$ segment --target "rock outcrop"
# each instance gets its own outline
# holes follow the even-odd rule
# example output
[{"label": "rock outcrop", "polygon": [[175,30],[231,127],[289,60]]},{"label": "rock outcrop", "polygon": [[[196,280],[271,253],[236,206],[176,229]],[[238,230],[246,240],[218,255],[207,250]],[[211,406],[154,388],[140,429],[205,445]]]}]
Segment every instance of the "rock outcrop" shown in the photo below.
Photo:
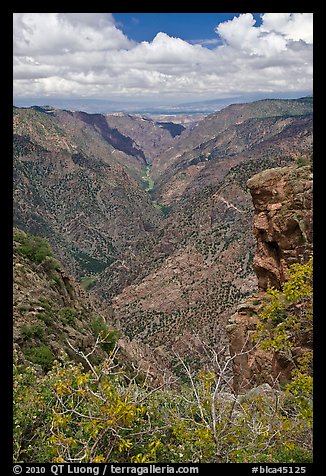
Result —
[{"label": "rock outcrop", "polygon": [[248,299],[238,307],[237,311],[232,315],[226,328],[229,339],[229,347],[230,353],[233,358],[233,363],[232,367],[233,373],[233,390],[237,393],[242,393],[255,386],[265,383],[273,384],[272,375],[272,362],[273,358],[272,354],[261,350],[257,347],[253,341],[252,336],[256,329],[257,321],[257,317],[261,303],[261,295],[258,294]]},{"label": "rock outcrop", "polygon": [[280,289],[282,284],[288,277],[287,271],[289,266],[296,262],[306,261],[312,250],[312,173],[309,165],[300,168],[294,167],[277,168],[266,170],[252,177],[247,183],[249,189],[251,193],[255,210],[255,215],[253,227],[257,243],[257,248],[254,260],[254,269],[257,275],[259,289],[264,290],[273,286]]},{"label": "rock outcrop", "polygon": [[302,353],[303,348],[308,343],[300,343],[304,346],[297,346],[287,355],[285,351],[276,353],[264,351],[253,342],[252,336],[255,331],[264,292],[269,287],[281,288],[283,283],[287,280],[289,266],[296,262],[305,262],[312,253],[312,172],[310,166],[296,167],[288,167],[269,169],[253,176],[247,183],[252,196],[255,212],[253,231],[257,241],[256,253],[254,259],[254,267],[258,280],[259,292],[245,301],[230,318],[227,330],[229,339],[230,353],[233,357],[233,387],[236,392],[244,392],[254,386],[266,383],[273,385],[275,381],[284,382],[289,380],[295,358]]}]

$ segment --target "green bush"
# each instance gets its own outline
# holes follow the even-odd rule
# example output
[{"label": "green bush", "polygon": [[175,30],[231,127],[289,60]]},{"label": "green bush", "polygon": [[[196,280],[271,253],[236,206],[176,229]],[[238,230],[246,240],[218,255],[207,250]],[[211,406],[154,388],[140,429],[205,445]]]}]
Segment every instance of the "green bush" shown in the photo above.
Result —
[{"label": "green bush", "polygon": [[52,367],[55,358],[50,348],[45,345],[40,345],[42,346],[32,347],[26,349],[25,354],[26,358],[31,362],[37,365],[40,365],[45,372],[48,372]]},{"label": "green bush", "polygon": [[53,301],[50,299],[42,296],[38,299],[38,303],[43,307],[45,308],[43,309],[49,310],[53,309],[54,305]]},{"label": "green bush", "polygon": [[68,324],[73,324],[78,314],[78,311],[73,308],[66,307],[59,310],[59,315],[63,322],[67,323]]},{"label": "green bush", "polygon": [[[53,254],[51,249],[47,240],[38,236],[34,236],[20,231],[16,231],[14,235],[14,240],[18,242],[17,250],[20,255],[26,257],[32,261],[37,263],[41,263],[48,257],[52,258]],[[53,261],[53,267],[57,266],[58,262]]]},{"label": "green bush", "polygon": [[82,288],[84,291],[88,291],[93,288],[96,284],[97,280],[92,276],[82,276],[80,280],[80,284]]},{"label": "green bush", "polygon": [[289,279],[284,284],[282,290],[271,288],[266,291],[266,300],[261,311],[256,329],[256,339],[261,339],[260,348],[277,352],[286,350],[291,353],[293,348],[303,347],[304,351],[300,357],[294,358],[295,366],[291,373],[291,381],[284,386],[291,412],[296,414],[299,422],[312,426],[313,415],[312,400],[313,387],[312,366],[312,348],[308,347],[303,338],[308,341],[312,341],[313,329],[313,258],[311,257],[305,264],[295,263],[289,268]]},{"label": "green bush", "polygon": [[29,305],[21,305],[17,308],[20,312],[24,313],[29,311],[34,308],[32,307],[34,306]]},{"label": "green bush", "polygon": [[299,157],[296,161],[296,166],[300,168],[301,167],[306,166],[311,164],[311,159],[307,157]]},{"label": "green bush", "polygon": [[299,447],[296,447],[292,448],[285,448],[281,450],[279,450],[275,456],[276,457],[276,461],[282,462],[284,461],[288,463],[311,463],[313,462],[313,458],[311,452],[305,449]]},{"label": "green bush", "polygon": [[48,327],[52,325],[54,321],[54,317],[55,317],[53,313],[48,311],[42,311],[37,314],[38,319],[39,319],[45,323]]},{"label": "green bush", "polygon": [[289,280],[284,283],[282,291],[272,288],[268,289],[266,293],[266,299],[261,310],[257,327],[256,338],[263,339],[262,347],[266,349],[273,349],[277,351],[286,348],[290,348],[296,345],[299,336],[312,334],[313,309],[313,304],[312,300],[313,294],[313,261],[312,256],[305,264],[294,263],[289,270]]},{"label": "green bush", "polygon": [[[34,461],[60,463],[75,461],[86,463],[104,462],[153,463],[161,462],[184,463],[234,462],[303,463],[311,461],[310,438],[306,438],[308,427],[287,405],[282,399],[253,396],[235,406],[215,391],[220,375],[213,370],[192,372],[192,383],[183,383],[177,391],[169,389],[151,389],[146,379],[139,385],[134,377],[126,379],[126,374],[118,371],[110,357],[86,372],[81,363],[77,365],[63,358],[53,364],[53,356],[50,349],[44,346],[30,350],[30,361],[39,364],[47,373],[43,376],[23,366],[15,367],[14,390],[14,410],[15,462],[30,462]],[[86,449],[91,447],[92,451],[82,457]]]},{"label": "green bush", "polygon": [[45,330],[43,325],[36,323],[35,324],[29,325],[23,325],[21,328],[21,335],[23,338],[27,338],[27,339],[35,337],[37,338],[41,338],[44,336]]},{"label": "green bush", "polygon": [[168,206],[164,205],[160,205],[160,209],[161,213],[163,216],[163,217],[167,217],[170,213],[171,208]]},{"label": "green bush", "polygon": [[38,300],[37,304],[43,308],[43,310],[39,311],[37,315],[37,318],[42,321],[48,326],[51,326],[56,316],[56,306],[54,302],[50,299],[44,297],[40,297]]},{"label": "green bush", "polygon": [[[59,271],[61,268],[61,266],[58,260],[57,260],[51,256],[46,256],[42,262],[43,264],[43,268],[47,271],[54,270]],[[60,279],[58,276],[54,276],[53,279],[57,281],[58,285],[60,283]]]},{"label": "green bush", "polygon": [[101,336],[101,346],[104,351],[109,352],[113,350],[120,336],[119,331],[113,329],[106,323],[105,323],[101,317],[99,317],[90,323],[90,329],[93,333],[96,338]]}]

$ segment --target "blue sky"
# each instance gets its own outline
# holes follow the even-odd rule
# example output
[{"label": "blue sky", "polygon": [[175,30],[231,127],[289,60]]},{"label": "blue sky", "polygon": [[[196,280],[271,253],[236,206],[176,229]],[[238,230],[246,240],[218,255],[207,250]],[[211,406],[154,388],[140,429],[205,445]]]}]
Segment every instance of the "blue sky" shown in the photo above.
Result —
[{"label": "blue sky", "polygon": [[40,13],[15,13],[13,20],[13,38],[14,98],[44,98],[48,104],[51,98],[69,98],[117,100],[172,104],[185,102],[242,97],[293,97],[312,93],[313,66],[313,13]]},{"label": "blue sky", "polygon": [[[114,18],[121,29],[129,38],[138,42],[145,41],[152,41],[158,32],[165,32],[170,36],[177,37],[190,42],[196,42],[200,40],[212,40],[212,43],[207,43],[206,47],[211,48],[216,45],[218,41],[218,37],[214,29],[219,23],[231,20],[240,13],[113,13]],[[260,13],[253,13],[257,26],[261,24]]]}]

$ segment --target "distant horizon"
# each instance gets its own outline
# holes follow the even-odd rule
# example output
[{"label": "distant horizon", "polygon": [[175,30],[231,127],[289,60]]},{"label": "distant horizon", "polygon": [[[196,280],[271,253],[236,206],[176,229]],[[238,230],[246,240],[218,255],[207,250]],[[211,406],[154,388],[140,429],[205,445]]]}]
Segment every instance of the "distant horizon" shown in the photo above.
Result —
[{"label": "distant horizon", "polygon": [[224,108],[232,104],[247,103],[267,99],[272,100],[285,99],[300,99],[306,97],[313,97],[313,92],[302,91],[298,93],[263,94],[240,96],[236,97],[209,99],[193,101],[186,101],[173,104],[166,104],[155,101],[145,100],[147,101],[122,99],[121,101],[108,99],[90,98],[37,97],[30,98],[24,97],[13,98],[13,106],[18,107],[30,107],[35,106],[42,107],[49,106],[54,108],[71,110],[72,111],[82,111],[92,113],[111,113],[109,112],[139,113],[176,115],[181,114],[197,114],[210,113]]}]

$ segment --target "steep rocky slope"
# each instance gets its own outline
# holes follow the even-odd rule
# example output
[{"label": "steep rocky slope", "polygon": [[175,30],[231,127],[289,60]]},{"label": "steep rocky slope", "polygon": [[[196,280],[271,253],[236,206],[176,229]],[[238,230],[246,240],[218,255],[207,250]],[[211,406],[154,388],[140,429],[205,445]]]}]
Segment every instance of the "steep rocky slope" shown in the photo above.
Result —
[{"label": "steep rocky slope", "polygon": [[[63,359],[62,350],[74,361],[85,363],[78,353],[88,354],[92,365],[100,363],[117,344],[118,350],[115,354],[115,363],[123,373],[130,377],[137,371],[141,377],[145,376],[149,384],[158,385],[169,376],[168,371],[161,372],[161,368],[165,366],[159,353],[154,354],[148,346],[130,342],[128,338],[119,334],[110,323],[110,313],[108,308],[103,313],[89,294],[84,292],[76,281],[53,256],[47,241],[42,238],[28,234],[14,227],[13,238],[13,343],[19,363],[32,363],[45,372],[51,368],[54,359]],[[97,338],[102,331],[100,344],[95,345]]]},{"label": "steep rocky slope", "polygon": [[71,272],[77,277],[97,273],[107,267],[114,266],[113,275],[124,267],[124,259],[133,254],[138,254],[146,235],[151,234],[161,221],[161,215],[141,186],[141,174],[144,161],[141,155],[127,155],[122,149],[127,150],[125,143],[119,145],[119,150],[115,148],[106,140],[109,133],[103,116],[50,110],[14,109],[14,223],[26,230],[49,239],[57,254]]},{"label": "steep rocky slope", "polygon": [[133,146],[133,140],[114,129],[109,127],[104,117],[100,114],[89,114],[82,112],[72,112],[64,110],[55,109],[49,106],[43,107],[34,106],[30,108],[14,108],[13,113],[14,134],[27,138],[34,143],[48,150],[64,151],[73,154],[80,153],[84,156],[92,158],[97,157],[109,164],[118,164],[123,166],[125,170],[136,178],[140,176],[144,161],[143,152]]},{"label": "steep rocky slope", "polygon": [[[172,148],[160,157],[153,166],[153,176],[156,179],[180,161],[180,157],[185,156],[198,147],[202,145],[208,144],[210,140],[217,138],[231,126],[236,126],[250,119],[261,119],[268,118],[300,116],[312,113],[312,97],[292,100],[262,100],[250,103],[237,104],[233,104],[215,113],[208,115],[204,121],[200,121],[195,129],[184,133],[182,137],[175,141]],[[251,129],[251,133],[255,132]],[[235,143],[232,147],[236,147]]]},{"label": "steep rocky slope", "polygon": [[[183,169],[184,163],[180,161],[180,173],[167,172],[161,182],[166,181],[166,196],[172,201],[170,214],[152,236],[145,253],[140,255],[140,262],[135,258],[134,265],[138,268],[133,282],[113,299],[114,318],[117,325],[132,338],[148,342],[154,347],[159,346],[169,353],[168,348],[184,345],[194,333],[216,345],[224,341],[227,316],[245,296],[252,294],[258,287],[252,264],[256,241],[250,230],[254,212],[250,195],[247,186],[247,180],[256,173],[269,168],[291,164],[296,159],[312,152],[312,118],[310,114],[303,117],[278,117],[248,120],[236,127],[232,126],[237,132],[246,130],[253,139],[253,146],[240,153],[221,152],[221,156]],[[279,104],[276,110],[267,108],[269,101],[263,103],[268,113],[290,114],[291,101]],[[293,114],[300,113],[306,108],[310,110],[310,105],[294,103]],[[99,281],[97,291],[108,298],[104,278]],[[229,146],[236,148],[239,135],[235,134]],[[250,104],[248,114],[259,113]],[[183,137],[187,141],[187,134],[183,132]],[[206,118],[200,127],[207,123]],[[273,108],[277,105],[271,100]],[[245,108],[241,105],[240,112]]]},{"label": "steep rocky slope", "polygon": [[[313,179],[311,165],[299,167],[289,167],[266,170],[252,177],[248,182],[255,209],[255,214],[253,222],[253,230],[257,243],[253,264],[258,280],[258,294],[252,296],[240,305],[230,319],[226,328],[229,336],[230,348],[231,355],[247,352],[255,346],[252,336],[256,329],[259,314],[264,297],[264,292],[268,287],[280,288],[289,277],[288,272],[289,266],[295,263],[306,262],[312,254],[313,241],[312,210],[312,189]],[[247,353],[234,358],[233,372],[234,376],[234,388],[239,391],[265,382],[271,384],[277,379],[283,382],[289,380],[291,372],[297,359],[307,350],[312,350],[312,335],[304,334],[298,336],[292,349],[285,352],[264,352],[259,346]]]},{"label": "steep rocky slope", "polygon": [[[167,204],[173,203],[181,198],[184,193],[191,192],[198,182],[202,185],[212,183],[217,176],[218,180],[223,172],[225,158],[232,159],[236,164],[249,157],[272,156],[280,146],[284,149],[282,154],[293,153],[293,145],[287,147],[288,137],[300,139],[300,148],[309,151],[311,147],[312,119],[312,102],[306,98],[302,100],[267,100],[244,104],[234,104],[216,113],[209,115],[192,130],[184,132],[174,143],[174,145],[153,162],[152,175],[156,182],[154,190],[155,197],[161,202]],[[208,171],[214,173],[214,178],[210,182]]]},{"label": "steep rocky slope", "polygon": [[[250,231],[254,213],[251,197],[246,185],[247,180],[254,174],[271,166],[287,165],[289,158],[249,161],[232,168],[221,182],[213,187],[207,187],[173,211],[158,234],[154,233],[150,252],[142,255],[143,259],[136,279],[112,300],[112,305],[114,312],[113,318],[116,325],[131,338],[147,342],[155,349],[158,345],[168,353],[170,348],[187,346],[191,335],[197,335],[217,347],[225,343],[225,325],[230,314],[243,299],[257,290],[257,280],[252,265],[255,248],[255,238]],[[105,279],[101,279],[96,290],[105,295],[106,291],[104,286],[98,288]]]},{"label": "steep rocky slope", "polygon": [[[13,329],[14,345],[22,361],[28,360],[40,365],[46,370],[54,358],[58,358],[62,349],[76,360],[77,356],[68,344],[68,340],[76,349],[81,349],[85,352],[91,351],[97,338],[91,326],[99,319],[103,319],[74,280],[51,255],[51,251],[43,240],[32,237],[15,227],[13,236],[14,240],[13,247],[14,251],[13,264],[14,277],[13,294]],[[94,357],[100,358],[103,352],[98,349]]]},{"label": "steep rocky slope", "polygon": [[[232,117],[225,118],[226,113],[222,111],[206,118],[196,126],[203,131],[207,128],[211,137],[214,133],[212,123],[217,124],[219,115],[222,115],[221,128],[229,124],[232,118],[238,120],[242,118],[246,109],[245,117],[255,114],[283,114],[283,117],[270,117],[259,119],[251,119],[239,125],[232,125],[233,131],[232,139],[228,138],[232,150],[221,150],[219,156],[209,160],[201,161],[200,146],[191,151],[191,160],[195,157],[195,163],[191,165],[182,159],[173,167],[165,172],[151,191],[151,195],[159,201],[169,216],[163,221],[158,229],[144,243],[144,252],[128,263],[128,283],[137,282],[152,270],[156,269],[163,259],[171,255],[190,235],[197,235],[198,226],[194,209],[205,209],[207,199],[220,189],[224,190],[223,200],[246,204],[246,199],[236,184],[229,184],[236,175],[241,184],[240,189],[245,189],[245,181],[241,179],[241,174],[248,179],[250,175],[269,167],[285,165],[302,156],[308,156],[312,151],[312,116],[309,112],[304,116],[296,117],[295,114],[311,110],[311,101],[266,101],[243,105],[234,105]],[[181,147],[190,147],[188,139],[192,137],[198,141],[202,140],[200,134],[186,131],[174,142],[173,151]],[[239,153],[235,153],[240,135],[253,137],[252,145]],[[105,284],[108,280],[108,272],[103,271],[103,279],[98,280],[99,290],[108,297],[112,295],[105,288]],[[150,176],[155,178],[155,171],[164,154],[154,159],[150,173]],[[202,241],[208,240],[207,247],[211,239],[205,236]],[[228,187],[222,186],[225,180]],[[224,139],[221,133],[220,140]]]},{"label": "steep rocky slope", "polygon": [[227,129],[219,133],[212,139],[198,145],[193,149],[185,152],[175,162],[158,180],[152,193],[161,203],[174,206],[176,202],[188,197],[204,187],[222,180],[230,168],[238,164],[255,158],[259,160],[277,157],[286,157],[295,159],[312,151],[312,114],[299,117],[274,117],[249,119],[239,124],[230,125]]},{"label": "steep rocky slope", "polygon": [[147,116],[143,115],[119,113],[112,113],[105,116],[107,122],[110,127],[114,128],[126,136],[130,137],[138,148],[143,151],[144,156],[147,163],[152,163],[154,159],[162,154],[167,149],[173,145],[173,137],[180,135],[185,128],[179,124],[159,122],[153,120]]}]

